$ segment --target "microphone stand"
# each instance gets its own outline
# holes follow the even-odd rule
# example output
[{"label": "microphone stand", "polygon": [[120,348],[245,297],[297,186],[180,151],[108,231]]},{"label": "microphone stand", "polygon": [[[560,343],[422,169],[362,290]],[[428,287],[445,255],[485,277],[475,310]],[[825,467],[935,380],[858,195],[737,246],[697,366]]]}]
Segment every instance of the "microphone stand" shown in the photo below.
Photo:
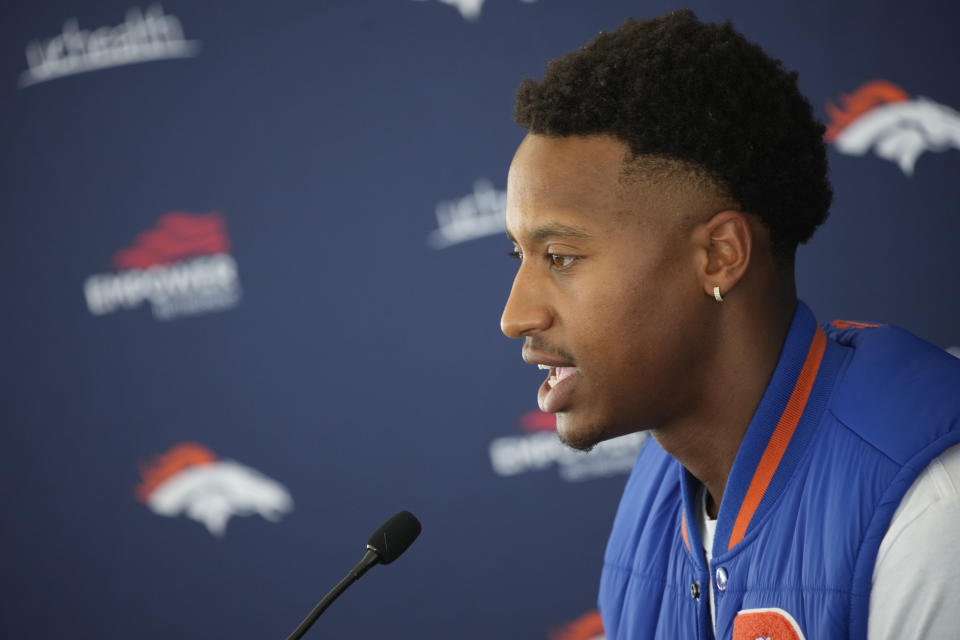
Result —
[{"label": "microphone stand", "polygon": [[343,592],[369,569],[380,561],[380,556],[368,544],[368,550],[364,556],[336,586],[327,593],[287,639],[288,640],[299,640],[314,623],[317,619]]}]

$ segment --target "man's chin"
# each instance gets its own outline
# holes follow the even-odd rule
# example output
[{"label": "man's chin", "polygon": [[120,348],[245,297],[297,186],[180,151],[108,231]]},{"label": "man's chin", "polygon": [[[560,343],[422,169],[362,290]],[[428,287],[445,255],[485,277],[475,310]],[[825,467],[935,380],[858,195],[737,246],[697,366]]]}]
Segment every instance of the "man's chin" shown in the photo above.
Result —
[{"label": "man's chin", "polygon": [[564,444],[576,450],[586,452],[590,450],[605,438],[601,427],[577,420],[565,412],[557,413],[556,420],[557,432],[560,439]]}]

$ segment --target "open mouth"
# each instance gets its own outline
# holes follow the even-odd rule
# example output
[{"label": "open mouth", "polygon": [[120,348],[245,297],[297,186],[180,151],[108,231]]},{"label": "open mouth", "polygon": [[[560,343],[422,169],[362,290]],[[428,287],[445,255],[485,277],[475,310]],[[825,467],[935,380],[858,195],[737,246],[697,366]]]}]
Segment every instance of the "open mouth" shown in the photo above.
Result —
[{"label": "open mouth", "polygon": [[554,413],[565,410],[570,402],[576,385],[577,377],[577,368],[573,366],[554,366],[543,364],[538,364],[538,368],[548,371],[548,378],[542,383],[538,393],[538,404],[541,410],[546,413]]},{"label": "open mouth", "polygon": [[540,364],[537,367],[542,370],[548,370],[549,372],[546,383],[551,389],[557,385],[560,382],[575,373],[576,367],[568,366],[552,367],[548,365]]}]

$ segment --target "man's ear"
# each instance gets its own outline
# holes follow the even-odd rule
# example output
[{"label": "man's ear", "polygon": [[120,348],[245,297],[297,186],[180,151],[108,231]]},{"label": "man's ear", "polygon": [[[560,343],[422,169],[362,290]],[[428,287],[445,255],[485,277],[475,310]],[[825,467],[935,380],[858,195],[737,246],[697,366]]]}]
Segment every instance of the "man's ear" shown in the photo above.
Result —
[{"label": "man's ear", "polygon": [[725,210],[716,214],[698,228],[695,232],[695,240],[700,250],[698,254],[700,258],[698,268],[702,287],[705,293],[713,298],[717,295],[726,296],[733,291],[745,273],[750,262],[753,239],[751,224],[746,214],[733,210]]}]

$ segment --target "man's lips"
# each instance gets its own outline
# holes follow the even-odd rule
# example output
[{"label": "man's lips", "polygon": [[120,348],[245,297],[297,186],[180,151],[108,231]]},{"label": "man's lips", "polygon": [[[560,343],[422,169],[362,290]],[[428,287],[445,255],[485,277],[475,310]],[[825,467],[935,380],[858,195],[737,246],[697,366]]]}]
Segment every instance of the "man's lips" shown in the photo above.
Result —
[{"label": "man's lips", "polygon": [[548,413],[555,413],[563,410],[568,403],[579,379],[578,370],[570,361],[562,360],[552,355],[525,348],[523,352],[523,360],[530,364],[537,364],[540,369],[548,370],[548,374],[538,391],[538,404],[541,411]]},{"label": "man's lips", "polygon": [[527,364],[546,365],[551,368],[556,367],[574,367],[575,365],[567,359],[563,359],[555,355],[549,353],[536,350],[525,346],[522,351],[522,358]]},{"label": "man's lips", "polygon": [[551,368],[547,379],[543,382],[538,390],[538,405],[541,411],[548,413],[556,413],[565,410],[580,378],[575,367],[561,367]]}]

